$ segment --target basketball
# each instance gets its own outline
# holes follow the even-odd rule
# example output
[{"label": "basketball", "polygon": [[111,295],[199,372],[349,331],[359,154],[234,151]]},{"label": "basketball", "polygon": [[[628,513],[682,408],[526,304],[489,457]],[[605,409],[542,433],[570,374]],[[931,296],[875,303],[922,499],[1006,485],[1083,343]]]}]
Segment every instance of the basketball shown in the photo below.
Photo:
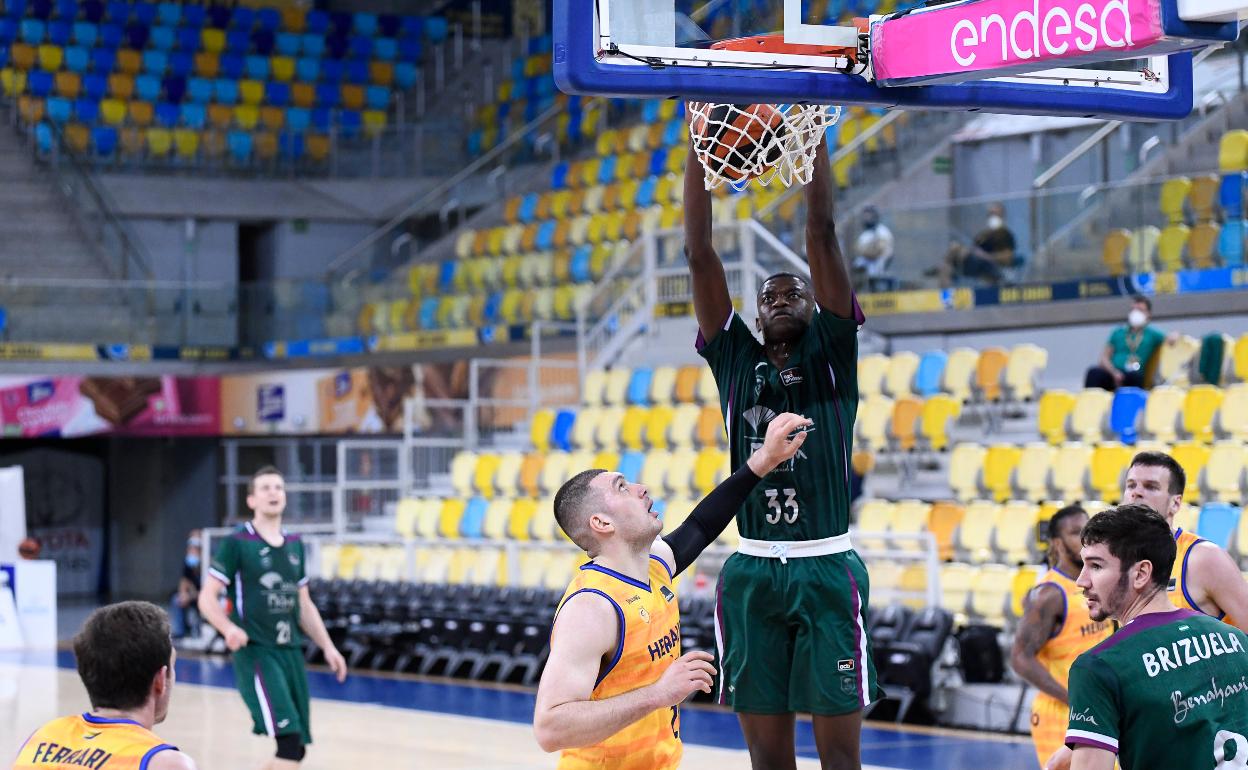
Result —
[{"label": "basketball", "polygon": [[[690,126],[692,135],[701,158],[711,171],[731,181],[740,181],[754,177],[780,161],[782,154],[780,144],[775,140],[782,134],[784,122],[780,113],[768,104],[740,105],[717,104],[710,106],[706,112],[694,111]],[[757,154],[761,145],[766,147],[765,154],[761,159]]]},{"label": "basketball", "polygon": [[24,559],[37,559],[41,552],[41,545],[38,540],[28,537],[21,542],[18,547],[18,555]]}]

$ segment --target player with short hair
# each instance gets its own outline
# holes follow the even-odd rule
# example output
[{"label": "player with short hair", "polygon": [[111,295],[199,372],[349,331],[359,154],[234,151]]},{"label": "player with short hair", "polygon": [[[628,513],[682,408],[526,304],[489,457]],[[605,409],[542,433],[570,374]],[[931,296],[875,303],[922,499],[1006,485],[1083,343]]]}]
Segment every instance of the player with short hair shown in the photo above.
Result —
[{"label": "player with short hair", "polygon": [[[247,504],[254,517],[225,538],[214,554],[199,601],[200,614],[223,635],[233,660],[236,685],[253,717],[253,732],[277,739],[276,757],[265,766],[271,770],[296,768],[310,745],[309,698],[300,630],[319,646],[339,683],[346,679],[347,665],[331,640],[318,611],[309,594],[305,552],[301,538],[281,528],[286,499],[283,476],[275,467],[267,466],[256,471],[249,482]],[[219,601],[225,589],[232,589],[233,608],[228,618]]]},{"label": "player with short hair", "polygon": [[581,566],[559,605],[552,630],[550,654],[537,693],[533,731],[545,751],[563,750],[559,770],[669,770],[678,766],[681,758],[679,704],[696,689],[710,693],[714,671],[709,653],[697,651],[680,656],[680,617],[673,581],[726,527],[762,476],[794,456],[806,439],[807,419],[791,413],[773,419],[762,444],[742,467],[710,493],[675,530],[661,537],[662,523],[644,484],[631,483],[620,474],[601,470],[582,471],[563,485],[554,499],[555,516],[562,530],[591,557]]},{"label": "player with short hair", "polygon": [[1070,673],[1070,707],[1065,747],[1049,761],[1049,769],[1110,770],[1117,759],[1123,770],[1173,770],[1177,768],[1243,767],[1248,751],[1248,635],[1208,616],[1171,604],[1167,588],[1176,551],[1173,536],[1165,519],[1147,505],[1124,504],[1095,515],[1082,531],[1084,567],[1077,582],[1087,598],[1092,619],[1116,619],[1122,626],[1115,634],[1077,659]]},{"label": "player with short hair", "polygon": [[1248,625],[1248,584],[1230,555],[1218,545],[1174,526],[1174,518],[1181,509],[1186,482],[1186,473],[1179,463],[1167,453],[1147,451],[1137,454],[1128,469],[1123,494],[1123,502],[1148,505],[1169,523],[1174,534],[1177,552],[1169,585],[1171,600],[1175,605],[1195,610],[1245,630]]},{"label": "player with short hair", "polygon": [[1011,657],[1012,667],[1021,678],[1039,690],[1033,702],[1030,721],[1032,735],[1040,768],[1063,745],[1067,722],[1069,669],[1078,655],[1105,639],[1113,632],[1112,622],[1091,620],[1087,605],[1075,582],[1084,564],[1080,556],[1082,530],[1089,518],[1081,505],[1071,505],[1058,510],[1047,522],[1049,570],[1028,594],[1024,602],[1024,612],[1015,635]]},{"label": "player with short hair", "polygon": [[167,613],[149,602],[129,601],[101,607],[92,612],[72,642],[78,671],[90,699],[91,711],[54,720],[37,729],[19,750],[12,770],[64,770],[82,768],[161,770],[196,770],[192,759],[153,733],[152,728],[166,719],[175,680],[174,666],[176,657]]},{"label": "player with short hair", "polygon": [[732,468],[740,468],[777,414],[797,411],[813,421],[813,432],[796,458],[769,474],[749,498],[737,519],[741,545],[723,566],[718,587],[717,622],[721,666],[719,697],[737,711],[755,770],[795,766],[795,712],[812,713],[817,748],[825,768],[859,768],[862,711],[880,696],[865,623],[869,594],[867,569],[848,538],[850,511],[850,461],[857,403],[857,331],[864,318],[853,296],[848,269],[833,226],[831,171],[825,143],[818,143],[811,182],[806,188],[806,245],[811,279],[781,272],[764,281],[756,297],[761,345],[734,310],[724,267],[711,242],[711,201],[692,145],[686,162],[684,208],[686,252],[692,278],[694,308],[700,332],[697,346],[716,378],[729,441]]}]

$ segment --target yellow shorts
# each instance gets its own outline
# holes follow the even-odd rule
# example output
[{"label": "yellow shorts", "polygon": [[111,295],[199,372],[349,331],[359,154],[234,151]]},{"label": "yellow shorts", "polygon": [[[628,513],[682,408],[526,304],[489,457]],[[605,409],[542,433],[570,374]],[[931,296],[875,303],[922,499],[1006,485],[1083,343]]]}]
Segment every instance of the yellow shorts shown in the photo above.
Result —
[{"label": "yellow shorts", "polygon": [[1037,695],[1033,703],[1030,720],[1031,732],[1036,750],[1039,767],[1043,770],[1052,754],[1063,746],[1069,718],[1069,706],[1053,698],[1042,693]]}]

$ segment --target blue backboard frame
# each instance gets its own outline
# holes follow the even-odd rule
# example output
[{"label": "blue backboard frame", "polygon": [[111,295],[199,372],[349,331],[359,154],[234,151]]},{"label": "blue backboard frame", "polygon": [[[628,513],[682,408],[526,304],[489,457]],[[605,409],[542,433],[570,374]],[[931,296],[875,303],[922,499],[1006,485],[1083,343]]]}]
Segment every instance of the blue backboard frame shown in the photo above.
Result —
[{"label": "blue backboard frame", "polygon": [[[674,98],[737,103],[793,103],[859,104],[908,109],[959,110],[1038,115],[1059,115],[1136,120],[1174,120],[1189,116],[1193,105],[1192,54],[1185,52],[1168,55],[1166,89],[1158,92],[1132,91],[990,80],[921,86],[880,87],[857,75],[749,68],[669,66],[661,69],[600,61],[595,50],[596,33],[593,0],[553,0],[554,81],[564,93],[632,98]],[[1167,22],[1189,28],[1174,15]]]}]

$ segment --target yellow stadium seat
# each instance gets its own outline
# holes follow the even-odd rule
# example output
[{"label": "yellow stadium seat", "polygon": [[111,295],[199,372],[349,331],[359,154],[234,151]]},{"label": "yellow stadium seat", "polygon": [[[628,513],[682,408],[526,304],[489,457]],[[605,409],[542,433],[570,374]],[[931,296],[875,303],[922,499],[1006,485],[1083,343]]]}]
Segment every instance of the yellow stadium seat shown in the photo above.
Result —
[{"label": "yellow stadium seat", "polygon": [[[676,375],[674,398],[677,403],[694,403],[697,399],[697,388],[703,372],[708,367],[702,367],[695,365],[687,365],[679,368]],[[1248,344],[1245,344],[1245,351],[1248,352]]]},{"label": "yellow stadium seat", "polygon": [[582,402],[588,406],[602,406],[603,398],[607,377],[606,371],[601,369],[593,369],[586,374],[582,387]]},{"label": "yellow stadium seat", "polygon": [[1184,402],[1182,414],[1183,431],[1197,441],[1209,443],[1214,437],[1214,419],[1223,402],[1224,391],[1216,386],[1203,384],[1194,386],[1188,390]]},{"label": "yellow stadium seat", "polygon": [[1091,455],[1089,467],[1089,486],[1100,499],[1114,500],[1120,497],[1126,470],[1128,465],[1135,454],[1134,448],[1115,442],[1106,442],[1096,446]]},{"label": "yellow stadium seat", "polygon": [[109,125],[118,126],[124,123],[126,118],[127,106],[125,102],[118,99],[105,99],[100,101],[100,113],[102,121]]},{"label": "yellow stadium seat", "polygon": [[478,456],[475,452],[463,451],[456,454],[452,459],[450,469],[451,483],[457,494],[466,497],[473,494],[473,483]]},{"label": "yellow stadium seat", "polygon": [[530,440],[536,450],[544,452],[550,448],[550,435],[555,419],[555,412],[551,409],[543,408],[534,413],[530,426]]},{"label": "yellow stadium seat", "polygon": [[239,81],[238,86],[240,100],[243,104],[250,105],[259,105],[264,99],[264,86],[263,82],[255,80],[244,79]]},{"label": "yellow stadium seat", "polygon": [[1219,194],[1220,176],[1213,174],[1198,176],[1192,180],[1192,187],[1189,194],[1189,204],[1197,223],[1205,223],[1214,219]]},{"label": "yellow stadium seat", "polygon": [[726,474],[727,454],[718,449],[708,447],[703,449],[698,453],[693,472],[693,489],[700,496],[704,496],[709,493]]},{"label": "yellow stadium seat", "polygon": [[1195,532],[1198,526],[1199,516],[1199,508],[1194,505],[1184,503],[1174,517],[1174,522],[1175,528]]},{"label": "yellow stadium seat", "polygon": [[416,536],[416,529],[420,508],[420,501],[414,498],[403,498],[398,501],[395,510],[395,533],[405,538],[412,538]]},{"label": "yellow stadium seat", "polygon": [[998,444],[989,447],[984,455],[982,475],[984,489],[988,491],[994,500],[1003,502],[1011,497],[1013,476],[1014,469],[1018,464],[1022,451],[1019,447],[1007,444]]},{"label": "yellow stadium seat", "polygon": [[1221,139],[1219,147],[1219,169],[1223,174],[1238,173],[1248,170],[1248,130],[1239,129],[1225,131]]},{"label": "yellow stadium seat", "polygon": [[1105,237],[1102,248],[1102,263],[1109,273],[1114,276],[1125,275],[1128,271],[1127,261],[1131,243],[1131,231],[1119,228],[1110,231]]},{"label": "yellow stadium seat", "polygon": [[1156,226],[1148,225],[1132,230],[1131,241],[1128,253],[1128,260],[1132,273],[1150,272],[1154,270],[1155,255],[1160,234],[1160,230]]},{"label": "yellow stadium seat", "polygon": [[499,463],[494,475],[493,483],[497,495],[506,498],[515,498],[519,492],[520,474],[525,455],[519,452],[502,452],[499,457]]},{"label": "yellow stadium seat", "polygon": [[1248,442],[1248,383],[1240,382],[1227,387],[1217,419],[1217,434],[1223,438],[1232,438]]},{"label": "yellow stadium seat", "polygon": [[1016,564],[1033,561],[1035,556],[1033,549],[1040,510],[1039,506],[1031,502],[1014,500],[1005,504],[1001,509],[994,532],[994,545],[1001,561],[1010,564]]},{"label": "yellow stadium seat", "polygon": [[295,59],[284,56],[272,56],[270,59],[270,67],[272,76],[274,80],[282,82],[288,82],[294,80],[295,70]]},{"label": "yellow stadium seat", "polygon": [[971,612],[986,624],[1000,627],[1004,627],[1007,608],[1011,598],[1012,576],[1008,567],[998,564],[986,564],[981,566],[972,578],[971,593]]},{"label": "yellow stadium seat", "polygon": [[37,52],[39,65],[41,69],[52,72],[59,71],[64,60],[64,50],[61,46],[52,44],[43,44],[38,46]]},{"label": "yellow stadium seat", "polygon": [[962,405],[960,401],[944,394],[936,394],[924,400],[919,422],[919,434],[924,443],[932,450],[943,451],[948,447],[950,427],[960,415]]},{"label": "yellow stadium seat", "polygon": [[1143,433],[1155,440],[1171,443],[1176,439],[1179,420],[1186,395],[1182,389],[1170,386],[1158,386],[1151,390],[1144,409],[1143,426]]},{"label": "yellow stadium seat", "polygon": [[1246,449],[1242,442],[1231,440],[1223,440],[1214,443],[1204,472],[1203,485],[1206,492],[1205,499],[1238,503],[1244,499],[1243,482]]},{"label": "yellow stadium seat", "polygon": [[675,412],[671,406],[665,405],[658,405],[651,408],[647,413],[644,428],[644,442],[653,450],[668,448],[668,431],[673,421]]},{"label": "yellow stadium seat", "polygon": [[507,536],[508,523],[512,513],[513,500],[504,498],[499,498],[489,502],[482,526],[482,534],[486,539],[501,540]]},{"label": "yellow stadium seat", "polygon": [[1191,267],[1198,269],[1205,269],[1213,267],[1218,263],[1218,245],[1221,229],[1219,224],[1207,221],[1196,224],[1191,230],[1187,245],[1188,259]]},{"label": "yellow stadium seat", "polygon": [[972,581],[975,568],[968,564],[955,562],[940,565],[941,607],[954,615],[955,624],[964,624],[966,620]]},{"label": "yellow stadium seat", "polygon": [[697,426],[701,412],[701,407],[692,403],[681,403],[674,409],[671,422],[667,432],[669,443],[674,447],[690,448],[694,445]]},{"label": "yellow stadium seat", "polygon": [[1045,499],[1048,494],[1048,478],[1053,461],[1057,453],[1057,448],[1044,442],[1032,442],[1023,446],[1014,478],[1014,487],[1023,500],[1038,501]]},{"label": "yellow stadium seat", "polygon": [[[918,535],[927,530],[928,521],[931,505],[920,500],[909,499],[896,502],[894,510],[890,531],[895,534],[904,535]],[[893,548],[908,551],[921,551],[922,542],[916,540],[899,540],[893,541]]]},{"label": "yellow stadium seat", "polygon": [[856,417],[855,432],[858,442],[868,448],[878,450],[884,449],[888,443],[887,432],[892,418],[894,406],[892,399],[878,394],[873,394],[860,401]]},{"label": "yellow stadium seat", "polygon": [[1038,406],[1038,429],[1041,435],[1051,444],[1057,445],[1063,442],[1068,438],[1066,429],[1067,419],[1076,404],[1076,397],[1067,391],[1054,389],[1045,391],[1040,398]]},{"label": "yellow stadium seat", "polygon": [[599,420],[595,430],[594,438],[597,446],[605,449],[618,450],[621,445],[621,430],[625,413],[625,408],[618,406],[604,407],[599,416]]},{"label": "yellow stadium seat", "polygon": [[539,476],[539,486],[542,494],[553,496],[558,489],[567,479],[571,453],[563,452],[552,452],[546,455]]},{"label": "yellow stadium seat", "polygon": [[617,406],[624,403],[628,386],[632,376],[632,368],[617,365],[607,371],[605,386],[603,392],[603,403],[610,406]]},{"label": "yellow stadium seat", "polygon": [[201,30],[201,46],[204,51],[215,53],[219,53],[225,48],[225,35],[224,31],[216,28],[207,27]]},{"label": "yellow stadium seat", "polygon": [[677,372],[676,366],[659,366],[654,369],[648,396],[653,404],[669,405],[674,402],[675,385]]},{"label": "yellow stadium seat", "polygon": [[644,436],[649,416],[649,408],[632,405],[625,409],[620,430],[620,441],[625,449],[636,451],[642,451],[645,447]]},{"label": "yellow stadium seat", "polygon": [[1181,223],[1168,225],[1160,234],[1158,242],[1158,255],[1159,267],[1166,271],[1176,271],[1183,268],[1183,254],[1189,239],[1191,231],[1189,227]]},{"label": "yellow stadium seat", "polygon": [[346,579],[355,579],[364,556],[360,546],[353,544],[343,544],[339,549],[336,577]]},{"label": "yellow stadium seat", "polygon": [[458,539],[460,534],[460,525],[466,506],[465,500],[461,498],[447,498],[442,503],[438,520],[438,533],[440,537],[447,539]]},{"label": "yellow stadium seat", "polygon": [[694,494],[693,484],[695,467],[698,460],[698,453],[690,448],[679,448],[671,452],[671,464],[668,468],[665,480],[666,486],[674,496],[687,497]]},{"label": "yellow stadium seat", "polygon": [[1153,382],[1180,385],[1187,385],[1190,381],[1190,367],[1195,357],[1199,354],[1200,342],[1191,336],[1181,335],[1172,343],[1168,341],[1160,347],[1156,374]]},{"label": "yellow stadium seat", "polygon": [[370,135],[376,135],[382,133],[387,128],[388,120],[386,112],[378,110],[365,110],[362,114],[363,123],[366,133]]},{"label": "yellow stadium seat", "polygon": [[942,390],[952,396],[965,402],[970,400],[972,392],[972,379],[975,374],[979,356],[978,352],[969,348],[957,348],[950,352],[942,376]]},{"label": "yellow stadium seat", "polygon": [[545,465],[546,457],[550,456],[549,450],[525,453],[520,468],[518,482],[518,488],[521,494],[531,497],[536,497],[541,493],[540,478]]},{"label": "yellow stadium seat", "polygon": [[492,453],[483,453],[478,456],[473,473],[473,491],[488,499],[492,498],[495,491],[494,480],[501,461],[500,455]]},{"label": "yellow stadium seat", "polygon": [[1058,499],[1063,499],[1072,502],[1086,499],[1085,476],[1090,463],[1093,450],[1091,446],[1076,442],[1062,444],[1054,457],[1050,477],[1050,487],[1055,493]]},{"label": "yellow stadium seat", "polygon": [[168,155],[172,148],[172,135],[169,130],[161,128],[149,128],[146,132],[147,149],[149,156],[156,157],[163,157]]},{"label": "yellow stadium seat", "polygon": [[652,498],[657,499],[667,499],[669,492],[666,485],[666,475],[672,459],[671,453],[665,450],[651,450],[645,454],[641,471],[637,480],[648,489]]},{"label": "yellow stadium seat", "polygon": [[1210,458],[1211,448],[1207,445],[1196,442],[1184,442],[1174,445],[1169,453],[1184,470],[1186,474],[1186,483],[1184,494],[1186,500],[1193,502],[1201,498],[1200,480],[1202,473]]},{"label": "yellow stadium seat", "polygon": [[718,386],[715,381],[713,373],[709,366],[700,367],[700,375],[697,386],[696,393],[696,399],[698,403],[718,406],[720,402]]},{"label": "yellow stadium seat", "polygon": [[974,378],[974,391],[983,401],[995,401],[1001,398],[1002,390],[1002,376],[1009,359],[1009,353],[1001,348],[992,347],[985,349],[981,352],[977,361]]},{"label": "yellow stadium seat", "polygon": [[1097,388],[1085,388],[1076,396],[1069,420],[1071,438],[1088,442],[1097,442],[1103,437],[1110,407],[1113,400],[1113,393]]},{"label": "yellow stadium seat", "polygon": [[521,541],[526,541],[530,539],[531,526],[538,509],[537,502],[531,498],[522,498],[514,501],[506,525],[506,537],[512,540]]},{"label": "yellow stadium seat", "polygon": [[726,444],[726,434],[722,417],[717,407],[706,404],[699,411],[694,433],[695,441],[699,446],[708,447],[720,446]]},{"label": "yellow stadium seat", "polygon": [[13,98],[18,96],[25,92],[27,76],[25,71],[11,68],[4,68],[0,73],[0,84],[6,97]]},{"label": "yellow stadium seat", "polygon": [[954,446],[949,461],[949,484],[956,498],[961,501],[971,500],[978,496],[980,474],[986,452],[982,445],[971,443],[964,443]]},{"label": "yellow stadium seat", "polygon": [[572,426],[571,435],[571,445],[578,449],[593,449],[596,445],[595,436],[598,424],[601,420],[603,409],[602,407],[587,406],[580,409]]},{"label": "yellow stadium seat", "polygon": [[1027,596],[1044,574],[1045,569],[1038,565],[1023,565],[1014,570],[1011,580],[1010,617],[1016,621],[1021,618],[1024,612],[1024,604]]},{"label": "yellow stadium seat", "polygon": [[233,108],[234,121],[237,126],[245,130],[251,130],[255,129],[259,121],[259,109],[253,104],[240,104]]},{"label": "yellow stadium seat", "polygon": [[1191,178],[1183,177],[1176,177],[1163,183],[1160,192],[1160,209],[1168,224],[1173,225],[1181,224],[1184,220],[1184,207],[1192,186]]},{"label": "yellow stadium seat", "polygon": [[939,559],[946,560],[953,558],[954,552],[954,537],[965,515],[965,510],[963,506],[957,503],[949,501],[940,501],[931,505],[928,512],[927,529],[935,538]]},{"label": "yellow stadium seat", "polygon": [[889,369],[890,361],[888,357],[880,354],[872,354],[858,358],[857,368],[859,393],[861,398],[883,393],[882,383]]},{"label": "yellow stadium seat", "polygon": [[198,154],[200,139],[200,134],[197,130],[179,128],[174,131],[174,141],[176,154],[180,159],[187,160],[193,160]]},{"label": "yellow stadium seat", "polygon": [[[895,511],[896,504],[888,500],[872,499],[863,502],[858,508],[857,515],[855,539],[859,539],[858,533],[884,534],[890,532]],[[868,550],[879,550],[885,548],[885,541],[880,538],[867,538],[862,539],[862,547]]]},{"label": "yellow stadium seat", "polygon": [[894,402],[892,415],[889,424],[889,433],[891,441],[896,448],[903,451],[909,451],[915,447],[919,421],[923,407],[922,400],[912,397],[901,397]]},{"label": "yellow stadium seat", "polygon": [[1010,351],[1009,358],[1003,376],[1003,384],[1006,396],[1015,401],[1032,401],[1037,393],[1037,382],[1039,374],[1047,366],[1048,350],[1032,344],[1024,343],[1016,346]]},{"label": "yellow stadium seat", "polygon": [[913,395],[912,386],[919,362],[919,358],[917,354],[907,351],[894,353],[889,359],[883,382],[884,392],[895,398]]}]

